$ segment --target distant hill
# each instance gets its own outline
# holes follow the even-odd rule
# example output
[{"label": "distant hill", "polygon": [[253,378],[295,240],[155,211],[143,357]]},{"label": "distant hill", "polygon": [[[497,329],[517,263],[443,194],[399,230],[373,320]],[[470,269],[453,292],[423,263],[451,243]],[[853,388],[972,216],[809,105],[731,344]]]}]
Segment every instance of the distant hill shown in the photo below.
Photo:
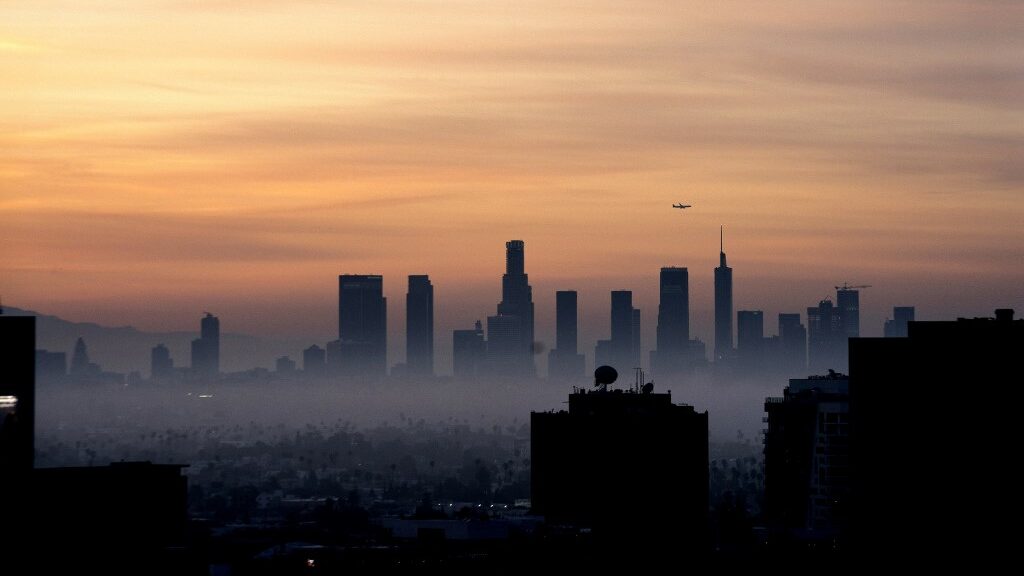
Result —
[{"label": "distant hill", "polygon": [[[168,347],[176,366],[190,366],[191,341],[198,337],[198,316],[196,322],[197,332],[144,332],[130,326],[110,327],[92,323],[71,322],[58,317],[4,305],[4,315],[19,316],[33,315],[37,317],[37,348],[67,353],[69,364],[75,342],[79,336],[85,340],[91,360],[101,365],[104,370],[119,372],[138,371],[148,377],[150,369],[150,354],[152,347],[162,343]],[[325,342],[312,339],[288,338],[267,338],[241,334],[221,333],[221,370],[227,372],[244,370],[258,366],[273,369],[276,358],[287,354],[301,366],[301,350],[315,343],[323,347]]]}]

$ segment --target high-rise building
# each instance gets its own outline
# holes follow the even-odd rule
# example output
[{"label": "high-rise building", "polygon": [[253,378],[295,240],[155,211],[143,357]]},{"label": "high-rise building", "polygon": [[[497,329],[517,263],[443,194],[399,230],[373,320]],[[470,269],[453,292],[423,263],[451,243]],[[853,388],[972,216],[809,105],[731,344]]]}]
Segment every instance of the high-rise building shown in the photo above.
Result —
[{"label": "high-rise building", "polygon": [[164,380],[172,378],[174,374],[174,365],[169,350],[165,345],[161,343],[151,349],[151,378],[154,380]]},{"label": "high-rise building", "polygon": [[779,361],[780,367],[788,372],[797,373],[804,371],[807,365],[807,331],[801,320],[799,313],[780,313],[778,317],[779,351],[780,356]]},{"label": "high-rise building", "polygon": [[296,369],[296,362],[291,359],[287,356],[278,357],[275,363],[275,370],[280,375],[290,375],[295,373]]},{"label": "high-rise building", "polygon": [[660,270],[659,292],[660,296],[658,312],[656,349],[651,356],[651,366],[656,374],[666,375],[680,372],[690,359],[688,268],[665,267]]},{"label": "high-rise building", "polygon": [[908,307],[894,307],[893,319],[885,321],[884,328],[884,337],[907,337],[908,331],[908,323],[914,321],[915,317],[915,309],[912,305]]},{"label": "high-rise building", "polygon": [[634,359],[634,317],[631,291],[620,290],[611,292],[611,344],[614,361],[612,365],[621,371],[631,370],[639,364]]},{"label": "high-rise building", "polygon": [[410,375],[419,376],[434,376],[434,325],[433,288],[428,275],[410,275],[406,300],[406,359],[407,371]]},{"label": "high-rise building", "polygon": [[0,311],[0,390],[0,489],[0,494],[8,504],[15,504],[16,494],[6,491],[7,483],[20,484],[32,470],[34,461],[35,364],[36,316],[6,316]]},{"label": "high-rise building", "polygon": [[646,390],[580,391],[569,394],[568,411],[531,413],[531,494],[533,512],[544,515],[548,522],[591,528],[595,539],[609,546],[649,545],[651,550],[663,549],[669,541],[674,552],[682,547],[703,548],[708,542],[708,412],[697,413],[692,406],[672,404],[670,392],[656,394]]},{"label": "high-rise building", "polygon": [[470,330],[453,330],[453,376],[458,379],[471,379],[476,377],[486,358],[486,342],[481,321],[476,321],[474,329]]},{"label": "high-rise building", "polygon": [[826,376],[815,376],[805,379],[791,379],[781,398],[767,398],[764,406],[768,424],[764,441],[765,483],[765,515],[773,536],[784,542],[813,540],[830,546],[837,545],[845,527],[850,487],[849,452],[849,381],[847,377],[833,372]]},{"label": "high-rise building", "polygon": [[813,372],[823,373],[830,369],[838,371],[844,371],[846,367],[845,356],[847,337],[843,329],[839,313],[829,298],[820,301],[818,307],[808,307],[807,312],[808,354],[808,367]]},{"label": "high-rise building", "polygon": [[387,367],[387,300],[383,295],[383,277],[379,275],[346,275],[339,275],[339,374],[346,377],[382,377],[386,375]]},{"label": "high-rise building", "polygon": [[759,310],[742,310],[737,312],[737,346],[736,353],[740,361],[747,367],[755,367],[760,365],[764,355],[764,334],[763,311]]},{"label": "high-rise building", "polygon": [[193,374],[201,378],[213,378],[220,372],[220,343],[219,338],[220,334],[219,319],[208,312],[201,320],[201,327],[200,338],[193,340],[191,348],[192,370]]},{"label": "high-rise building", "polygon": [[549,378],[564,381],[572,381],[583,377],[585,368],[585,357],[578,353],[578,296],[576,291],[556,291],[556,347],[549,352],[548,370]]},{"label": "high-rise building", "polygon": [[845,286],[837,288],[836,310],[839,316],[839,321],[843,332],[847,338],[860,337],[859,325],[860,327],[859,302],[859,290],[843,285]]},{"label": "high-rise building", "polygon": [[732,355],[733,347],[732,313],[733,305],[733,292],[732,269],[727,266],[724,248],[724,226],[720,231],[720,266],[714,270],[715,296],[715,360],[720,361],[728,358]]},{"label": "high-rise building", "polygon": [[[523,376],[536,376],[536,371],[533,358],[534,342],[534,304],[532,300],[532,290],[525,272],[525,243],[521,240],[512,240],[506,243],[506,270],[502,280],[502,299],[497,308],[497,316],[488,318],[488,356],[492,356],[491,352],[492,346],[508,365],[501,369]],[[492,336],[491,326],[492,318],[502,318],[494,320],[497,330]],[[493,341],[496,335],[500,341]],[[512,325],[518,326],[512,331]],[[512,339],[506,342],[505,338]],[[513,321],[510,317],[518,319]]]},{"label": "high-rise building", "polygon": [[499,314],[487,317],[486,362],[486,370],[489,376],[496,377],[518,377],[527,375],[522,346],[522,318],[516,315],[509,315]]},{"label": "high-rise building", "polygon": [[307,377],[320,377],[326,374],[326,351],[322,348],[315,344],[303,350],[303,370]]},{"label": "high-rise building", "polygon": [[[1015,498],[1002,495],[998,473],[989,473],[991,466],[1019,452],[1019,414],[1022,398],[1020,385],[1021,359],[1024,355],[1024,320],[1015,319],[1012,309],[999,309],[994,317],[909,323],[906,338],[856,338],[849,341],[850,445],[852,488],[850,511],[854,541],[847,549],[857,558],[915,562],[941,549],[943,561],[976,564],[980,559],[1015,551],[1018,539],[1016,530],[1004,528],[1007,517],[1016,514]],[[1001,565],[997,557],[990,566]]]}]

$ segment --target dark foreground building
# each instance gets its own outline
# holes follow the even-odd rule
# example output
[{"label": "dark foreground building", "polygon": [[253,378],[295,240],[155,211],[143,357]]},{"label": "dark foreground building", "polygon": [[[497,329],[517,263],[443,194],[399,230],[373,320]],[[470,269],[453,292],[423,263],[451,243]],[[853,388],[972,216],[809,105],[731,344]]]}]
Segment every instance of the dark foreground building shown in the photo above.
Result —
[{"label": "dark foreground building", "polygon": [[589,391],[577,389],[569,397],[568,411],[531,413],[531,484],[533,512],[544,516],[548,524],[569,524],[592,529],[595,541],[632,553],[677,553],[683,550],[700,551],[706,549],[708,538],[708,412],[697,413],[692,406],[672,404],[670,393],[655,394],[641,390],[607,390]]},{"label": "dark foreground building", "polygon": [[1016,460],[1019,450],[1021,360],[1024,356],[1024,320],[1013,320],[1013,310],[997,310],[995,317],[941,322],[909,322],[907,338],[856,338],[850,340],[850,384],[852,504],[852,550],[857,557],[968,560],[977,566],[1016,551],[1020,507],[1013,486],[1001,465]]},{"label": "dark foreground building", "polygon": [[846,524],[846,507],[850,489],[849,468],[849,379],[844,375],[832,372],[825,376],[814,376],[804,379],[791,379],[782,397],[766,399],[767,427],[764,440],[765,474],[765,519],[770,530],[771,546],[793,551],[797,548],[820,547],[833,550],[840,546]]}]

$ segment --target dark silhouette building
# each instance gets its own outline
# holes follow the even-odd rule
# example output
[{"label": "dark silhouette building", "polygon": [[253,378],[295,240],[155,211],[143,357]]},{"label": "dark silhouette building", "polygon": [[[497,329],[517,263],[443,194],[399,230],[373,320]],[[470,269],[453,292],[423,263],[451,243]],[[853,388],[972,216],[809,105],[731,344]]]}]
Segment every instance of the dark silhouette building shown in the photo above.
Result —
[{"label": "dark silhouette building", "polygon": [[98,377],[102,371],[101,367],[90,360],[87,346],[83,338],[79,337],[76,341],[73,351],[69,372],[70,376],[79,380],[90,379]]},{"label": "dark silhouette building", "polygon": [[995,317],[935,322],[909,322],[907,338],[858,338],[850,340],[850,397],[853,553],[865,557],[919,559],[940,551],[945,562],[966,560],[983,572],[985,563],[998,567],[997,558],[1010,556],[1017,547],[1017,531],[1006,523],[1020,510],[1010,489],[1003,486],[997,464],[1018,453],[1021,361],[1024,356],[1024,320],[1015,320],[1013,309],[996,310]]},{"label": "dark silhouette building", "polygon": [[801,373],[807,368],[807,331],[801,320],[799,313],[780,313],[778,317],[778,324],[779,344],[778,355],[779,367],[789,373]]},{"label": "dark silhouette building", "polygon": [[[494,368],[499,372],[531,377],[536,375],[533,357],[534,343],[534,304],[532,300],[532,290],[525,272],[525,243],[521,240],[512,240],[506,243],[506,270],[502,280],[502,299],[497,308],[497,316],[488,318],[488,358],[498,364]],[[495,329],[492,333],[492,318]]]},{"label": "dark silhouette building", "polygon": [[719,361],[729,358],[733,351],[733,331],[732,327],[733,291],[732,269],[727,266],[724,248],[724,226],[720,231],[720,266],[714,269],[715,299],[715,360]]},{"label": "dark silhouette building", "polygon": [[[35,373],[36,318],[32,316],[7,316],[0,313],[0,394],[0,488],[22,483],[32,468],[34,459]],[[5,504],[13,504],[16,492],[0,491]],[[0,512],[6,506],[0,503]]]},{"label": "dark silhouette building", "polygon": [[814,372],[825,372],[830,369],[841,371],[846,368],[845,353],[848,338],[842,325],[840,314],[829,298],[820,301],[818,307],[808,307],[807,312],[808,352],[808,368]]},{"label": "dark silhouette building", "polygon": [[885,321],[884,328],[884,337],[907,337],[908,333],[908,323],[914,321],[915,317],[915,308],[911,306],[909,307],[894,307],[893,312],[893,319]]},{"label": "dark silhouette building", "polygon": [[548,368],[549,378],[564,381],[570,381],[577,380],[583,377],[585,372],[585,357],[578,353],[578,295],[576,291],[556,291],[556,347],[549,352]]},{"label": "dark silhouette building", "polygon": [[654,372],[661,375],[676,374],[680,372],[691,363],[691,350],[689,324],[689,301],[688,268],[665,267],[660,270],[659,287],[659,299],[656,348],[651,355],[651,367]]},{"label": "dark silhouette building", "polygon": [[[382,377],[386,375],[387,367],[387,300],[383,295],[383,277],[379,275],[339,275],[339,374],[352,377]],[[328,351],[328,363],[331,364],[330,345]]]},{"label": "dark silhouette building", "polygon": [[471,379],[476,377],[486,358],[487,345],[481,321],[476,321],[474,329],[470,330],[453,330],[453,377],[460,379]]},{"label": "dark silhouette building", "polygon": [[296,369],[296,362],[291,359],[287,356],[283,356],[276,359],[275,364],[275,371],[280,375],[291,375],[295,373]]},{"label": "dark silhouette building", "polygon": [[174,369],[173,360],[170,355],[169,349],[165,345],[161,343],[151,349],[151,378],[155,380],[165,380],[174,377]]},{"label": "dark silhouette building", "polygon": [[406,298],[406,367],[408,374],[415,376],[434,376],[434,295],[433,288],[428,275],[410,275],[408,279],[408,290]]},{"label": "dark silhouette building", "polygon": [[611,336],[608,346],[608,358],[602,358],[600,364],[604,364],[634,368],[640,366],[639,347],[639,316],[638,311],[634,314],[631,291],[620,290],[611,292]]},{"label": "dark silhouette building", "polygon": [[836,310],[838,314],[842,331],[847,338],[860,337],[859,290],[844,285],[843,287],[837,287]]},{"label": "dark silhouette building", "polygon": [[690,406],[672,404],[670,393],[654,394],[646,389],[575,391],[569,396],[568,411],[531,413],[531,487],[533,512],[544,516],[549,523],[568,523],[591,528],[596,539],[610,546],[624,546],[633,551],[645,546],[651,553],[703,548],[707,544],[708,486],[708,413],[698,413]]},{"label": "dark silhouette building", "polygon": [[850,489],[849,452],[849,381],[846,376],[833,372],[826,376],[815,376],[805,379],[791,379],[781,398],[767,398],[764,407],[768,420],[764,441],[765,473],[765,517],[776,545],[782,546],[824,544],[828,549],[840,547],[846,525],[848,500]]},{"label": "dark silhouette building", "polygon": [[763,310],[742,310],[737,312],[737,341],[736,354],[741,364],[748,368],[761,367],[764,356],[765,348]]},{"label": "dark silhouette building", "polygon": [[191,347],[192,374],[200,378],[214,378],[220,373],[220,332],[219,319],[211,314],[207,313],[201,321],[201,329],[200,338],[193,340]]},{"label": "dark silhouette building", "polygon": [[325,375],[326,371],[326,351],[322,348],[315,344],[303,350],[303,371],[307,377],[321,377]]}]

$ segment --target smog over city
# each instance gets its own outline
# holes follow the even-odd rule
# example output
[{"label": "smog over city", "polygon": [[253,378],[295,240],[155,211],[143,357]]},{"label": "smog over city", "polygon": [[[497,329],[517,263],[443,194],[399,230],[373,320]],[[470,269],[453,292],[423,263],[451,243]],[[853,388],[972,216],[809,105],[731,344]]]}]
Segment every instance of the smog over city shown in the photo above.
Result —
[{"label": "smog over city", "polygon": [[1016,408],[1024,337],[1024,5],[1005,1],[699,2],[389,0],[381,2],[0,1],[0,337],[0,572],[20,573],[43,557],[56,573],[276,574],[458,569],[567,570],[729,568],[834,570],[902,559],[924,564],[962,559],[981,571],[1014,550],[1016,507],[1007,516],[976,499],[998,486],[976,463],[1003,461],[1019,453]]}]

